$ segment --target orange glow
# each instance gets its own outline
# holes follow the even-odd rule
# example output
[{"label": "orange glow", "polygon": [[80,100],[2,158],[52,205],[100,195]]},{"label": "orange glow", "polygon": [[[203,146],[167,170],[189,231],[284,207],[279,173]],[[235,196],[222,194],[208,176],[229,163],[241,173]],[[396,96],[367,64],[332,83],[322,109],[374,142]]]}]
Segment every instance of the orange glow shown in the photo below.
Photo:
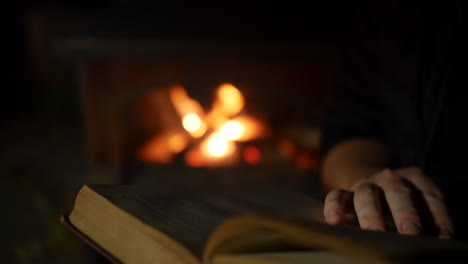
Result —
[{"label": "orange glow", "polygon": [[138,154],[139,159],[146,162],[161,163],[166,163],[170,162],[173,158],[173,154],[179,153],[187,147],[188,143],[188,135],[184,133],[168,132],[163,132],[158,135],[153,137],[140,148]]},{"label": "orange glow", "polygon": [[213,133],[202,145],[202,152],[205,156],[210,157],[218,158],[223,157],[225,157],[231,154],[235,151],[235,145],[233,142],[226,139],[221,135],[217,133]]},{"label": "orange glow", "polygon": [[293,156],[296,150],[294,143],[290,140],[289,139],[285,139],[281,141],[278,146],[279,150],[284,156],[289,157]]},{"label": "orange glow", "polygon": [[[226,138],[230,139],[243,142],[253,140],[258,138],[265,134],[265,127],[263,123],[251,117],[246,115],[242,116],[239,116],[226,123],[222,128],[225,128],[226,132],[230,136]],[[227,125],[227,128],[224,126]],[[223,131],[225,130],[220,130]]]},{"label": "orange glow", "polygon": [[199,116],[193,113],[185,115],[182,120],[182,124],[185,130],[187,130],[193,137],[198,138],[204,135],[207,129],[207,127],[206,123],[202,120],[201,120]]},{"label": "orange glow", "polygon": [[[259,149],[253,146],[246,148],[244,152],[238,153],[236,141],[247,141],[256,139],[266,134],[266,126],[258,120],[241,112],[246,104],[243,94],[233,85],[229,83],[222,83],[216,90],[214,102],[211,110],[206,113],[198,101],[190,97],[186,90],[181,86],[173,86],[168,89],[169,99],[173,107],[170,111],[176,110],[177,118],[166,114],[168,120],[175,121],[171,123],[177,125],[169,127],[149,141],[140,149],[139,157],[145,161],[161,163],[167,163],[172,160],[174,155],[183,152],[191,143],[196,143],[196,147],[187,150],[184,156],[186,164],[192,167],[215,166],[234,164],[243,158],[248,164],[256,164],[260,162],[261,156]],[[201,144],[193,138],[202,138]]]},{"label": "orange glow", "polygon": [[244,160],[248,163],[254,165],[259,163],[261,159],[261,153],[259,149],[257,147],[253,146],[248,146],[244,149],[243,156],[244,156]]},{"label": "orange glow", "polygon": [[185,156],[185,162],[191,167],[201,167],[206,165],[206,162],[202,154],[197,150],[192,150],[188,152],[187,152]]},{"label": "orange glow", "polygon": [[245,101],[243,96],[241,92],[233,85],[229,83],[224,83],[218,87],[216,95],[216,99],[214,108],[215,112],[219,111],[223,114],[228,116],[238,114],[244,107]]},{"label": "orange glow", "polygon": [[317,166],[317,160],[310,154],[305,152],[303,153],[298,154],[295,161],[296,165],[300,170],[305,171],[312,169]]},{"label": "orange glow", "polygon": [[189,133],[195,138],[199,138],[203,136],[206,132],[207,130],[207,126],[205,122],[203,120],[200,124],[200,127],[195,131]]},{"label": "orange glow", "polygon": [[207,126],[204,120],[204,111],[200,103],[193,99],[189,97],[184,88],[180,86],[174,86],[169,89],[169,94],[171,101],[182,120],[182,125],[193,137],[198,138],[204,135],[207,129]]},{"label": "orange glow", "polygon": [[183,151],[188,144],[188,142],[187,138],[180,134],[175,134],[171,136],[167,142],[167,144],[169,151],[175,154],[180,152]]},{"label": "orange glow", "polygon": [[168,137],[167,134],[161,134],[150,139],[139,151],[138,155],[141,160],[146,162],[163,163],[169,163],[172,159],[172,154],[169,150],[167,146],[167,141]]},{"label": "orange glow", "polygon": [[219,129],[225,123],[230,120],[222,113],[222,111],[218,108],[220,107],[215,107],[214,109],[207,114],[206,119],[207,122],[211,128],[215,129]]},{"label": "orange glow", "polygon": [[245,131],[244,126],[237,121],[232,120],[227,122],[220,128],[220,134],[225,138],[231,140],[236,140],[240,138],[241,138]]},{"label": "orange glow", "polygon": [[203,112],[201,105],[195,100],[189,97],[189,96],[184,88],[180,86],[174,86],[169,89],[169,95],[170,99],[174,106],[176,111],[181,117],[186,115],[190,113],[194,113]]},{"label": "orange glow", "polygon": [[201,120],[199,116],[195,114],[192,113],[187,115],[182,118],[182,125],[193,137],[198,138],[204,135],[206,131],[206,125],[205,121]]},{"label": "orange glow", "polygon": [[188,132],[192,132],[196,131],[200,128],[201,124],[201,120],[198,115],[192,113],[183,117],[182,122],[183,126]]},{"label": "orange glow", "polygon": [[214,135],[208,140],[207,145],[207,150],[209,155],[216,157],[224,156],[228,151],[228,141],[226,140],[222,137],[217,135]]}]

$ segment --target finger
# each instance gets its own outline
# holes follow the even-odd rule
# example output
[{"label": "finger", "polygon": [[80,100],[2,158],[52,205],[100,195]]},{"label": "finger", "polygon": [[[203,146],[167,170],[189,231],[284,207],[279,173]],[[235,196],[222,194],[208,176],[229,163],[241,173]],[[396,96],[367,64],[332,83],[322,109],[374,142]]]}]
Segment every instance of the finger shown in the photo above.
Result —
[{"label": "finger", "polygon": [[454,234],[453,229],[453,225],[450,217],[448,211],[445,200],[442,193],[435,183],[424,175],[422,172],[401,171],[403,177],[404,177],[420,190],[423,197],[433,218],[435,224],[438,229],[438,237],[447,239],[452,238]]},{"label": "finger", "polygon": [[410,187],[406,185],[398,175],[389,170],[383,170],[378,177],[377,183],[382,189],[389,208],[393,217],[398,232],[402,234],[411,235],[417,235],[421,234],[422,228],[421,221],[413,202],[412,197],[412,191]]},{"label": "finger", "polygon": [[378,187],[372,184],[363,184],[356,188],[354,195],[354,205],[360,226],[362,229],[378,231],[385,231],[385,226],[381,206],[380,195]]},{"label": "finger", "polygon": [[439,230],[439,233],[438,238],[443,239],[453,239],[454,235],[453,227],[451,226],[438,226]]},{"label": "finger", "polygon": [[333,190],[327,194],[325,199],[324,212],[325,219],[327,223],[332,224],[339,224],[345,222],[345,216],[350,205],[352,201],[353,192],[342,190]]}]

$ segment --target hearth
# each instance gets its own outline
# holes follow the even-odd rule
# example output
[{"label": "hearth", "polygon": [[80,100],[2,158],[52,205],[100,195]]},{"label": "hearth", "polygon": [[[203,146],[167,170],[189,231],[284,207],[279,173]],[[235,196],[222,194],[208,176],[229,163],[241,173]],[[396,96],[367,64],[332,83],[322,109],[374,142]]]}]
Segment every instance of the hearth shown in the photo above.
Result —
[{"label": "hearth", "polygon": [[56,41],[56,49],[59,55],[76,62],[84,116],[91,169],[102,168],[113,170],[116,175],[115,182],[128,182],[137,181],[142,171],[148,172],[148,168],[163,166],[210,169],[241,168],[287,168],[301,172],[314,173],[317,168],[317,154],[321,120],[328,102],[330,88],[333,82],[333,49],[328,45],[240,42],[218,42],[118,39],[67,37]]}]

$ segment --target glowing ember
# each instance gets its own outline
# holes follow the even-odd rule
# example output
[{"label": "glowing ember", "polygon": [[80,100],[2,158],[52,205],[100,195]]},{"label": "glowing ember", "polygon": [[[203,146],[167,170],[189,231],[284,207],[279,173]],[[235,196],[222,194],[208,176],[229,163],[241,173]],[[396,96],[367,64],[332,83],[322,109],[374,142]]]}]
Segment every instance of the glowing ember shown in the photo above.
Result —
[{"label": "glowing ember", "polygon": [[234,143],[226,139],[221,135],[217,133],[213,133],[207,140],[203,145],[202,152],[205,155],[209,157],[218,157],[216,158],[223,157],[229,155],[233,153],[235,149],[235,147]]},{"label": "glowing ember", "polygon": [[241,138],[244,133],[244,127],[239,122],[235,121],[227,121],[220,129],[220,131],[221,135],[227,139],[232,140],[236,140],[240,138]]},{"label": "glowing ember", "polygon": [[185,116],[182,121],[183,125],[183,126],[187,131],[192,132],[198,130],[201,124],[201,119],[195,114],[189,114]]},{"label": "glowing ember", "polygon": [[226,154],[228,150],[228,141],[226,140],[222,137],[217,135],[214,135],[208,140],[207,145],[207,149],[210,155],[217,157],[218,157],[222,156]]},{"label": "glowing ember", "polygon": [[206,165],[206,163],[202,154],[197,150],[192,150],[188,152],[187,152],[185,156],[185,162],[191,167],[201,167],[205,165]]},{"label": "glowing ember", "polygon": [[244,159],[247,163],[254,165],[259,163],[261,159],[261,153],[259,149],[257,147],[253,146],[248,146],[244,149],[243,153]]}]

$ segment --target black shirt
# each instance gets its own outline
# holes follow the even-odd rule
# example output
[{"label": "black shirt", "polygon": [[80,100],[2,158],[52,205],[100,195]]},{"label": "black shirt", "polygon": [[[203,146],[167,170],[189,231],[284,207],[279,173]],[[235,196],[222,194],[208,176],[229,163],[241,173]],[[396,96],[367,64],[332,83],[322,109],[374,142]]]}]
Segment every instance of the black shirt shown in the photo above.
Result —
[{"label": "black shirt", "polygon": [[[442,190],[447,200],[447,204],[455,225],[457,236],[463,239],[468,239],[468,228],[467,226],[468,220],[468,183],[468,97],[466,91],[468,88],[464,74],[464,67],[460,64],[454,71],[451,84],[445,91],[443,100],[444,102],[440,115],[427,164],[425,169],[427,174],[435,181]],[[466,57],[461,49],[458,57],[462,64]]]},{"label": "black shirt", "polygon": [[468,193],[467,177],[465,166],[468,162],[468,127],[464,121],[468,108],[468,102],[463,94],[466,81],[464,77],[465,46],[462,42],[464,29],[460,20],[460,7],[457,1],[376,1],[368,0],[359,11],[354,26],[342,45],[336,82],[333,92],[334,99],[323,127],[320,153],[323,157],[333,146],[347,139],[360,137],[373,138],[387,145],[392,157],[392,168],[398,168],[414,166],[423,168],[428,175],[440,186],[446,195],[455,224],[456,233],[462,238],[468,238],[468,234],[461,223],[467,223],[464,193]]}]

